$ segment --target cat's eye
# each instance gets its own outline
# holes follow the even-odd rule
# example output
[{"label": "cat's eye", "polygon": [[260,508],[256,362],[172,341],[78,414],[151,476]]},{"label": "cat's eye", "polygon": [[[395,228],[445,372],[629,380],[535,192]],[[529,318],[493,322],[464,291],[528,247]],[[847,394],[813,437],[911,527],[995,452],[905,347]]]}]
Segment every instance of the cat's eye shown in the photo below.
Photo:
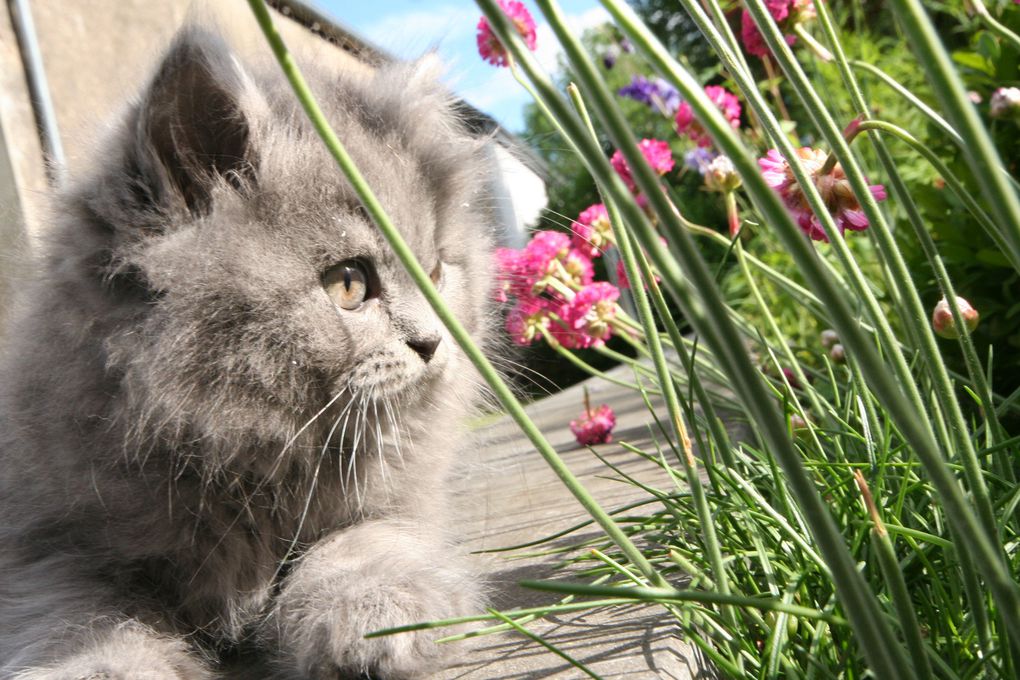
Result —
[{"label": "cat's eye", "polygon": [[443,269],[441,261],[437,261],[435,266],[430,273],[430,279],[437,287],[440,283],[443,277]]},{"label": "cat's eye", "polygon": [[371,296],[369,272],[365,264],[357,260],[348,260],[335,265],[325,272],[322,278],[322,285],[334,304],[342,309],[351,311],[356,310]]}]

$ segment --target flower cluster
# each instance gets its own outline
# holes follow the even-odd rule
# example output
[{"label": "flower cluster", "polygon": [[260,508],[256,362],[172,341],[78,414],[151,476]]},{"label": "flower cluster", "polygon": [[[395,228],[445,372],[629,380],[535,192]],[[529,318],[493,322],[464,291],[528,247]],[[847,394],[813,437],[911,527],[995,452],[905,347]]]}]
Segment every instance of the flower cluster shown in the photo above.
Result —
[{"label": "flower cluster", "polygon": [[[833,217],[841,235],[846,229],[861,231],[868,227],[868,220],[851,188],[842,168],[838,163],[832,164],[831,170],[826,168],[827,155],[824,151],[802,146],[797,152],[798,158],[816,186],[828,210]],[[829,240],[817,217],[811,209],[802,190],[795,180],[790,166],[785,158],[774,148],[758,161],[768,184],[777,191],[803,231],[814,240],[825,241]],[[869,189],[876,200],[885,200],[886,194],[883,185],[871,185]]]},{"label": "flower cluster", "polygon": [[[654,139],[643,139],[637,144],[645,159],[654,171],[661,176],[666,174],[672,170],[675,164],[670,147],[666,142]],[[646,197],[640,193],[629,167],[621,151],[616,150],[611,158],[611,164],[626,185],[637,197],[638,204],[644,206],[647,201]]]},{"label": "flower cluster", "polygon": [[[796,41],[796,37],[793,32],[796,25],[812,19],[816,16],[813,0],[765,0],[765,4],[771,15],[780,27],[788,44],[793,45]],[[753,19],[747,10],[743,10],[741,17],[741,36],[744,47],[748,53],[764,59],[770,54],[769,50]]]},{"label": "flower cluster", "polygon": [[516,344],[527,345],[543,337],[550,338],[567,348],[584,348],[602,345],[611,337],[618,306],[619,290],[608,282],[594,281],[593,258],[599,257],[613,239],[607,212],[603,204],[594,204],[583,211],[572,225],[572,235],[550,230],[538,231],[522,250],[499,248],[495,255],[499,281],[497,296],[500,301],[515,300],[506,320],[506,329]]},{"label": "flower cluster", "polygon": [[[682,102],[676,112],[675,121],[677,130],[679,134],[687,136],[700,147],[708,147],[712,146],[712,140],[701,124],[695,119],[692,108],[688,102]],[[711,85],[705,87],[705,93],[712,100],[724,115],[733,129],[739,129],[742,106],[736,96],[725,88],[720,86]]]},{"label": "flower cluster", "polygon": [[609,218],[605,205],[600,203],[590,206],[580,213],[576,221],[572,222],[571,228],[574,247],[589,257],[594,258],[599,256],[613,240]]},{"label": "flower cluster", "polygon": [[[483,16],[478,22],[476,39],[479,52],[484,60],[496,66],[504,67],[509,64],[509,55],[506,49],[492,30],[487,18]],[[516,0],[499,0],[499,5],[509,18],[529,49],[533,51],[536,49],[536,26],[532,17],[524,5]]]},{"label": "flower cluster", "polygon": [[630,84],[619,89],[618,94],[642,103],[668,116],[673,116],[681,105],[681,99],[678,90],[660,77],[649,79],[641,75],[634,75]]},{"label": "flower cluster", "polygon": [[583,446],[588,446],[611,442],[612,438],[611,433],[616,424],[616,415],[609,406],[604,404],[592,409],[587,402],[587,396],[585,394],[586,408],[579,418],[570,422],[569,426],[578,443]]}]

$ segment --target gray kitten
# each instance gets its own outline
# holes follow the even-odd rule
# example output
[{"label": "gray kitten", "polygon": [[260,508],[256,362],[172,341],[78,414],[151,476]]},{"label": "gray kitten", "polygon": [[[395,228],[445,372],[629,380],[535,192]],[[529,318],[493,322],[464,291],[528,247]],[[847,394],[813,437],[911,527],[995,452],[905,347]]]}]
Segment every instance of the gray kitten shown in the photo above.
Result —
[{"label": "gray kitten", "polygon": [[[246,70],[218,38],[195,28],[180,33],[145,92],[91,172],[62,194],[49,246],[8,321],[0,391],[0,677],[65,680],[194,679],[216,677],[235,658],[262,654],[282,678],[416,678],[443,663],[429,632],[364,640],[370,630],[473,612],[479,592],[470,568],[444,535],[444,479],[455,457],[456,434],[478,395],[476,374],[374,228],[274,66],[262,73]],[[328,117],[453,310],[480,342],[484,340],[489,294],[489,246],[484,142],[468,135],[426,66],[387,67],[374,76],[309,74]]]}]

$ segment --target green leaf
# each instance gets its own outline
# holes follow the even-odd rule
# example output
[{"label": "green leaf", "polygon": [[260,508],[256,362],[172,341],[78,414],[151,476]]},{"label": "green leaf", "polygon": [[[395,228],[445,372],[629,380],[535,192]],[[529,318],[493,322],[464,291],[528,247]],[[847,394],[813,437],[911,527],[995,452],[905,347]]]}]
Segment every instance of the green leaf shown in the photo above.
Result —
[{"label": "green leaf", "polygon": [[994,75],[994,70],[988,59],[981,55],[973,52],[965,51],[957,51],[952,54],[953,60],[963,66],[979,71],[988,75]]}]

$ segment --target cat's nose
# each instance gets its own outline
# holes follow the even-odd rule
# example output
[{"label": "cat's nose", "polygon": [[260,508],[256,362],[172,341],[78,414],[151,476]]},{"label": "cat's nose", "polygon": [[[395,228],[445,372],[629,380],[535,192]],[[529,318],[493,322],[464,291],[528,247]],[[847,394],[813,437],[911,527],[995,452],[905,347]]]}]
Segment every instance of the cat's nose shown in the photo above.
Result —
[{"label": "cat's nose", "polygon": [[425,363],[428,363],[434,355],[437,348],[441,340],[441,335],[435,335],[422,338],[415,338],[407,340],[407,345],[419,355]]}]

